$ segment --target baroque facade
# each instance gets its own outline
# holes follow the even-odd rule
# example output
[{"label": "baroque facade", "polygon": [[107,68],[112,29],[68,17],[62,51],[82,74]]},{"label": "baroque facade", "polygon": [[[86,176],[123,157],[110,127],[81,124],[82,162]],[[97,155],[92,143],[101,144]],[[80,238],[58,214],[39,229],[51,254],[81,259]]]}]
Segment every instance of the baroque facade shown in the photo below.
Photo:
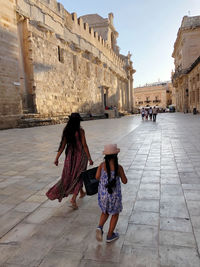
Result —
[{"label": "baroque facade", "polygon": [[130,113],[133,109],[133,75],[135,71],[132,66],[131,53],[126,56],[120,54],[117,44],[118,34],[113,24],[113,13],[108,14],[108,18],[103,18],[97,14],[91,14],[77,18],[76,12],[71,14],[65,10],[63,6],[55,0],[0,0],[1,7],[0,14],[0,59],[1,63],[0,76],[0,128],[17,127],[22,114],[36,114],[41,117],[62,117],[76,111],[83,113],[104,113],[104,106],[116,106],[120,112],[126,111]]},{"label": "baroque facade", "polygon": [[166,82],[159,82],[145,85],[145,86],[134,88],[134,106],[135,108],[148,107],[158,106],[161,108],[165,109],[167,106],[172,105],[176,106],[175,91],[175,90],[170,81]]},{"label": "baroque facade", "polygon": [[192,112],[194,108],[200,113],[200,53],[200,16],[196,16],[192,17],[184,16],[182,22],[181,26],[179,29],[176,40],[174,46],[174,50],[172,56],[174,59],[175,71],[172,75],[172,80],[173,84],[176,89],[177,111],[186,112]]}]

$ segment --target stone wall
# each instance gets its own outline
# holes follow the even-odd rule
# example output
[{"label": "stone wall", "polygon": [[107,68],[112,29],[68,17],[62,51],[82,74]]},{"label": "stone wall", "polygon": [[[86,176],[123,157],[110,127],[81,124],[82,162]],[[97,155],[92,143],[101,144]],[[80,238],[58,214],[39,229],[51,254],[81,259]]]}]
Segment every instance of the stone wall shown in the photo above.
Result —
[{"label": "stone wall", "polygon": [[[93,30],[87,23],[83,23],[82,18],[77,19],[76,13],[70,14],[64,10],[63,6],[55,1],[46,2],[30,1],[28,9],[26,1],[26,8],[21,4],[25,2],[21,0],[18,2],[19,12],[21,15],[26,14],[30,20],[29,25],[29,30],[31,37],[31,58],[33,65],[33,88],[34,94],[33,99],[36,112],[46,115],[62,114],[69,113],[73,111],[88,112],[103,112],[103,100],[104,88],[107,88],[107,105],[117,105],[119,109],[125,109],[128,104],[126,99],[128,83],[127,74],[124,68],[126,64],[112,49],[98,33]],[[120,93],[121,87],[126,92]],[[122,102],[117,98],[124,97]]]},{"label": "stone wall", "polygon": [[[56,2],[56,0],[16,0],[16,8],[13,2],[13,18],[15,18],[15,28],[14,30],[16,39],[15,44],[20,43],[16,47],[18,54],[18,70],[13,72],[20,77],[20,93],[16,95],[21,106],[18,113],[33,113],[38,114],[42,117],[63,115],[64,116],[76,111],[81,112],[104,113],[104,106],[117,106],[120,111],[131,111],[133,107],[132,98],[132,76],[134,72],[130,56],[123,56],[115,52],[112,44],[105,40],[86,23],[84,23],[82,18],[77,18],[76,13],[71,14],[66,11],[61,4]],[[102,19],[111,23],[109,19]],[[108,25],[110,32],[111,27]]]},{"label": "stone wall", "polygon": [[1,9],[0,14],[0,129],[14,127],[17,125],[17,120],[22,112],[21,97],[21,93],[19,83],[18,67],[19,53],[18,40],[16,19],[15,6],[15,1],[13,0],[6,1],[0,0],[0,5]]},{"label": "stone wall", "polygon": [[[83,50],[73,44],[68,45],[53,34],[49,34],[48,40],[46,37],[46,33],[39,31],[31,24],[30,29],[32,33],[31,39],[34,82],[36,96],[35,97],[35,105],[37,112],[46,115],[63,114],[67,114],[73,111],[86,112],[90,111],[96,113],[103,112],[103,107],[102,96],[104,88],[108,88],[108,105],[115,105],[118,101],[118,91],[120,78],[105,63],[101,62],[89,51]],[[121,86],[125,87],[126,83],[125,81],[121,81]],[[61,57],[59,62],[59,52]]]}]

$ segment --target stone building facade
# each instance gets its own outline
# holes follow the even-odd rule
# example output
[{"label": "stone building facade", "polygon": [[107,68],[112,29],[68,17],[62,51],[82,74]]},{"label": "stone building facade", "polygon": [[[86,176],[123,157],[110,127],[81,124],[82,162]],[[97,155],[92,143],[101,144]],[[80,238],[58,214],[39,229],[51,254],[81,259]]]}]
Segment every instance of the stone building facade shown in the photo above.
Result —
[{"label": "stone building facade", "polygon": [[200,55],[194,63],[193,63],[188,71],[188,96],[187,94],[188,99],[188,103],[189,109],[188,111],[192,112],[194,108],[200,113]]},{"label": "stone building facade", "polygon": [[177,36],[174,46],[174,50],[172,56],[174,59],[175,71],[172,75],[172,80],[173,84],[176,89],[176,93],[177,111],[186,112],[192,112],[195,107],[200,113],[199,92],[199,86],[200,88],[199,77],[200,73],[199,68],[200,44],[200,16],[196,16],[192,17],[185,16],[182,21],[181,27],[179,29]]},{"label": "stone building facade", "polygon": [[161,82],[149,84],[145,85],[146,86],[134,88],[134,106],[135,108],[148,107],[159,106],[159,107],[164,109],[170,105],[176,105],[175,94],[175,90],[170,81],[168,82]]},{"label": "stone building facade", "polygon": [[104,106],[117,106],[120,111],[133,111],[133,75],[135,71],[132,66],[131,55],[124,56],[120,54],[117,44],[117,38],[118,34],[113,25],[113,13],[109,14],[108,18],[103,18],[96,14],[92,14],[77,18],[76,12],[71,14],[65,10],[63,6],[55,0],[10,0],[6,1],[0,0],[2,9],[0,11],[0,54],[1,66],[0,78],[1,90],[0,105],[0,128],[16,127],[21,118],[22,114],[36,114],[41,117],[65,117],[72,112],[93,113],[104,113]]}]

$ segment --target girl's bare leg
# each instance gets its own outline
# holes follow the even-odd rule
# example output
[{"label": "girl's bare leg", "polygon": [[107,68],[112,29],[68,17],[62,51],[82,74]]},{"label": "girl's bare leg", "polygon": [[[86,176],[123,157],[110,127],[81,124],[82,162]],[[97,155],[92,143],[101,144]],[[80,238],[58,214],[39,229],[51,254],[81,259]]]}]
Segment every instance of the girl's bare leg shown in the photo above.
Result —
[{"label": "girl's bare leg", "polygon": [[102,212],[100,217],[99,226],[103,228],[103,227],[109,216],[110,215],[106,213],[106,214]]},{"label": "girl's bare leg", "polygon": [[110,224],[108,233],[107,237],[108,235],[109,239],[112,235],[116,226],[118,220],[119,214],[114,214],[116,215],[112,215],[110,222]]}]

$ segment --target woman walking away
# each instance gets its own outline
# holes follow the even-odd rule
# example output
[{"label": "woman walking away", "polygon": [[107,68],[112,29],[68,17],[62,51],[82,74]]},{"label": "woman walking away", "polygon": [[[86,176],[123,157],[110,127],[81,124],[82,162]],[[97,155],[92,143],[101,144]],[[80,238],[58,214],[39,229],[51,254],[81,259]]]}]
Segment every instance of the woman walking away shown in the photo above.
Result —
[{"label": "woman walking away", "polygon": [[54,162],[55,165],[58,166],[58,161],[60,156],[66,147],[65,153],[66,155],[61,179],[51,188],[49,190],[46,194],[48,198],[52,200],[57,199],[60,203],[62,200],[62,198],[66,197],[70,194],[74,194],[71,199],[71,204],[72,208],[77,209],[78,207],[76,201],[77,196],[80,191],[80,198],[85,196],[86,193],[82,189],[84,181],[80,180],[80,175],[82,171],[86,170],[88,161],[89,160],[90,165],[93,165],[93,161],[92,161],[88,147],[86,141],[84,130],[80,126],[80,122],[82,119],[79,113],[72,113],[66,126],[63,131],[62,137],[56,158]]},{"label": "woman walking away", "polygon": [[149,117],[151,121],[152,119],[152,115],[153,111],[151,106],[149,109]]},{"label": "woman walking away", "polygon": [[119,214],[122,210],[122,203],[121,186],[120,179],[124,184],[128,183],[122,166],[118,164],[118,159],[117,155],[121,149],[118,149],[116,144],[108,144],[110,145],[105,145],[103,153],[105,156],[105,161],[100,164],[97,170],[96,179],[100,180],[98,190],[98,203],[102,212],[100,218],[99,224],[96,230],[96,238],[98,241],[102,241],[103,235],[103,227],[110,214],[112,216],[110,222],[109,230],[108,232],[106,241],[111,242],[119,238],[119,234],[114,231],[116,225],[118,220]]},{"label": "woman walking away", "polygon": [[148,109],[145,109],[145,117],[147,121],[148,119]]},{"label": "woman walking away", "polygon": [[153,121],[156,122],[156,117],[158,112],[156,107],[154,105],[153,112]]},{"label": "woman walking away", "polygon": [[144,108],[141,109],[141,114],[142,120],[144,120],[145,112]]}]

